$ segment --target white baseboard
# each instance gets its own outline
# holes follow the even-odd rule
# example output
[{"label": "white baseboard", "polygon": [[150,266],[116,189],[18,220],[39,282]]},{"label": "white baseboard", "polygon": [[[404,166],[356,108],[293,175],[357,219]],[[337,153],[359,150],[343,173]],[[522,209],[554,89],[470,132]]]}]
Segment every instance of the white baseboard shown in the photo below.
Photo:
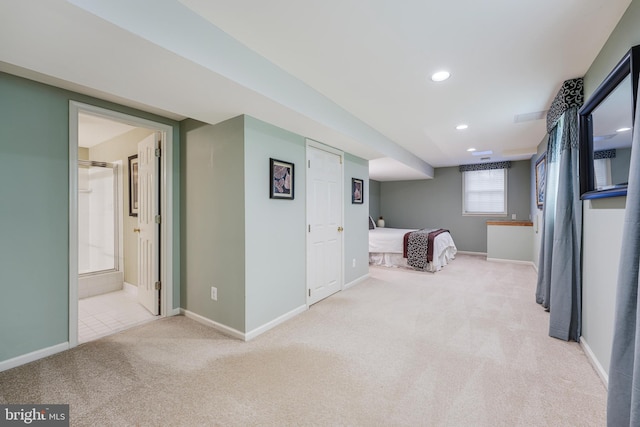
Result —
[{"label": "white baseboard", "polygon": [[273,320],[245,334],[245,341],[248,341],[266,332],[267,331],[307,310],[308,310],[308,306],[305,304],[289,312],[284,314]]},{"label": "white baseboard", "polygon": [[68,341],[53,346],[38,350],[33,352],[0,362],[0,372],[20,366],[67,350],[70,348]]},{"label": "white baseboard", "polygon": [[535,264],[531,261],[515,260],[506,259],[492,258],[487,258],[487,261],[492,262],[510,263],[514,264],[527,265],[531,266],[535,268]]},{"label": "white baseboard", "polygon": [[370,277],[370,274],[368,273],[348,283],[343,286],[343,290],[349,289],[350,288],[364,281]]},{"label": "white baseboard", "polygon": [[213,328],[227,335],[244,341],[248,341],[258,336],[305,311],[308,310],[308,306],[305,304],[289,312],[284,314],[273,320],[249,332],[244,333],[187,310],[180,308],[180,313],[200,323]]},{"label": "white baseboard", "polygon": [[191,319],[196,321],[200,323],[213,328],[225,334],[238,339],[245,340],[245,334],[239,331],[219,323],[195,313],[181,308],[180,313]]},{"label": "white baseboard", "polygon": [[485,252],[481,252],[463,251],[459,250],[455,253],[458,254],[468,255],[479,256],[485,256],[486,258],[487,253]]},{"label": "white baseboard", "polygon": [[588,359],[602,381],[606,389],[608,389],[608,375],[591,349],[588,344],[586,340],[581,335],[580,340],[580,344]]},{"label": "white baseboard", "polygon": [[182,314],[182,313],[180,308],[177,308],[169,310],[166,316],[168,317],[172,316],[176,316]]},{"label": "white baseboard", "polygon": [[138,287],[127,282],[124,282],[123,285],[123,289],[125,292],[126,293],[133,296],[137,296],[138,292]]}]

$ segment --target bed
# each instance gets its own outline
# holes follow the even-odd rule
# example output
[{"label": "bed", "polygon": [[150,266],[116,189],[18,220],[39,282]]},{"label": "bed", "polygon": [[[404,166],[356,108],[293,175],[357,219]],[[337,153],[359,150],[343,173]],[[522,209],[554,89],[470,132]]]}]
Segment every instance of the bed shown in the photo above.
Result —
[{"label": "bed", "polygon": [[[391,267],[402,267],[431,272],[437,272],[455,258],[457,249],[449,231],[440,229],[425,229],[421,230],[388,228],[377,227],[371,218],[369,218],[369,264]],[[428,245],[426,243],[430,237],[432,244],[427,254]],[[415,250],[418,245],[420,250]]]}]

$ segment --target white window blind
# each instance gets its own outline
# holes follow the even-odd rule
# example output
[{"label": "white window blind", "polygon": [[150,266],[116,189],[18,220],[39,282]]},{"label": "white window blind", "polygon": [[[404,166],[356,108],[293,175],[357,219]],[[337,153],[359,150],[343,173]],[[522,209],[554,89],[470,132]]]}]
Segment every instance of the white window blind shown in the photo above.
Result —
[{"label": "white window blind", "polygon": [[603,158],[594,160],[595,182],[596,189],[602,189],[603,187],[612,185],[611,170],[611,163],[609,158]]},{"label": "white window blind", "polygon": [[463,214],[474,215],[480,215],[484,214],[493,215],[507,215],[507,209],[506,197],[507,193],[507,180],[506,169],[490,169],[488,170],[481,170],[467,171],[463,172]]}]

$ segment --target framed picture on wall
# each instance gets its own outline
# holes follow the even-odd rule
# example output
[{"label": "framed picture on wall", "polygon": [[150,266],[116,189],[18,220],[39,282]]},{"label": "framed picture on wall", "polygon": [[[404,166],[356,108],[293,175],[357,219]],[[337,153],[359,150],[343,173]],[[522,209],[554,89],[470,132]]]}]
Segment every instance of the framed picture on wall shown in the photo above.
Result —
[{"label": "framed picture on wall", "polygon": [[294,199],[294,164],[292,163],[270,158],[270,198],[275,199],[287,199],[291,200]]},{"label": "framed picture on wall", "polygon": [[362,204],[364,199],[363,195],[364,187],[363,181],[362,179],[352,178],[352,204]]},{"label": "framed picture on wall", "polygon": [[543,208],[545,192],[546,163],[546,151],[536,162],[535,170],[536,190],[536,198],[538,210]]},{"label": "framed picture on wall", "polygon": [[138,217],[138,202],[139,198],[138,191],[138,155],[128,156],[129,185],[129,216]]}]

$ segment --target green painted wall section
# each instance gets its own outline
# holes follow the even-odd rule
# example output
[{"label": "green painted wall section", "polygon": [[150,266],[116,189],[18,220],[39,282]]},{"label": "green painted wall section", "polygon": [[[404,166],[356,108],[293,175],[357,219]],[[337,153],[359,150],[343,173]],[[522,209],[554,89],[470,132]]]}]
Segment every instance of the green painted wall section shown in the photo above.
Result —
[{"label": "green painted wall section", "polygon": [[620,184],[628,182],[629,174],[629,170],[631,158],[631,147],[627,148],[620,148],[616,149],[616,157],[611,159],[610,162],[612,182],[614,184]]},{"label": "green painted wall section", "polygon": [[0,74],[0,179],[4,184],[0,186],[0,269],[0,284],[2,295],[0,301],[0,361],[68,341],[68,212],[69,208],[68,179],[68,100],[55,90],[23,80]]},{"label": "green painted wall section", "polygon": [[[344,197],[344,283],[348,284],[368,274],[369,269],[368,260],[368,227],[369,205],[370,183],[368,179],[368,161],[346,153],[344,159],[344,176],[345,180]],[[364,183],[363,195],[364,194],[363,204],[352,204],[352,178],[362,179]]]},{"label": "green painted wall section", "polygon": [[[585,201],[583,205],[583,250],[582,273],[583,281],[582,336],[604,371],[608,373],[611,349],[613,337],[616,285],[618,278],[619,256],[616,252],[621,248],[626,201],[626,196],[608,199]],[[619,61],[632,46],[640,44],[640,0],[633,0],[607,41],[585,75],[585,99],[590,96]],[[612,250],[602,250],[609,247]]]},{"label": "green painted wall section", "polygon": [[[249,116],[244,116],[245,147],[244,154],[245,233],[246,237],[245,251],[246,303],[246,331],[250,332],[283,315],[306,304],[306,153],[305,138]],[[294,200],[270,199],[269,194],[269,158],[294,163]]]},{"label": "green painted wall section", "polygon": [[[215,125],[210,125],[189,119],[181,122],[182,200],[181,224],[183,237],[181,250],[182,278],[181,302],[182,308],[242,332],[245,332],[245,234],[244,173],[244,119],[240,116]],[[214,301],[210,298],[212,285],[218,289],[218,300]]]},{"label": "green painted wall section", "polygon": [[633,0],[618,23],[605,44],[589,68],[584,77],[585,100],[589,97],[601,83],[632,46],[640,44],[640,9],[640,0]]},{"label": "green painted wall section", "polygon": [[380,204],[381,182],[373,180],[369,180],[369,214],[376,222],[380,216]]},{"label": "green painted wall section", "polygon": [[[382,182],[380,196],[380,213],[385,219],[386,227],[403,228],[444,228],[450,230],[458,250],[485,253],[487,249],[487,236],[486,221],[490,219],[505,219],[505,217],[462,216],[462,175],[457,167],[435,168],[435,178],[430,180]],[[530,160],[512,162],[512,166],[508,171],[508,200],[507,205],[510,219],[512,214],[516,214],[517,219],[528,220],[530,213]]]},{"label": "green painted wall section", "polygon": [[[182,302],[185,309],[244,333],[249,333],[306,304],[306,141],[304,137],[248,116],[240,116],[216,125],[210,125],[191,120],[182,121],[182,236]],[[366,180],[368,173],[368,161],[345,154],[344,238],[345,284],[368,274],[368,233],[366,225],[369,205],[351,205],[350,189],[352,176]],[[269,158],[294,163],[294,200],[270,199],[269,194]],[[218,302],[210,299],[210,286],[218,287]],[[352,267],[352,259],[356,259],[356,268]]]},{"label": "green painted wall section", "polygon": [[[0,179],[4,183],[0,188],[0,285],[1,294],[0,303],[0,361],[6,360],[68,341],[68,286],[69,276],[68,241],[69,207],[68,182],[69,160],[69,101],[73,100],[106,108],[174,126],[174,161],[179,162],[179,132],[178,122],[0,72]],[[174,308],[179,306],[179,235],[178,221],[180,192],[174,188],[174,243]],[[174,183],[179,184],[179,176],[174,168]]]}]

